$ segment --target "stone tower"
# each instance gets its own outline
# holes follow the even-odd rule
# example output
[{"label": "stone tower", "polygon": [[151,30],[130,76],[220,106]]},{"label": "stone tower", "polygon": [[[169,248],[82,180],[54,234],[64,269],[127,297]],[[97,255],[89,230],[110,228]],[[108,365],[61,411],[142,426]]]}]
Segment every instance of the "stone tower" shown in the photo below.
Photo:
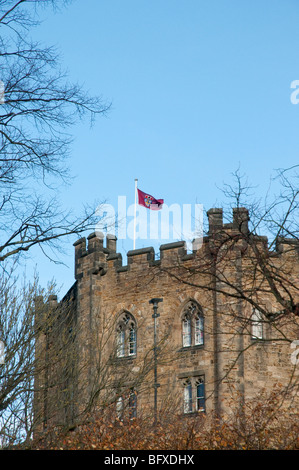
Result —
[{"label": "stone tower", "polygon": [[[38,347],[47,370],[36,386],[36,414],[44,424],[77,422],[84,413],[112,403],[119,415],[127,413],[132,417],[146,412],[157,413],[168,406],[185,415],[197,413],[230,413],[234,395],[234,406],[241,406],[244,401],[255,398],[265,388],[270,390],[277,383],[287,384],[292,376],[295,385],[299,374],[291,358],[291,343],[299,338],[298,313],[294,307],[294,299],[298,300],[299,258],[298,241],[280,239],[274,251],[269,250],[267,238],[250,234],[248,227],[248,211],[244,208],[234,208],[232,223],[224,224],[222,209],[214,208],[208,211],[209,231],[202,241],[194,240],[194,250],[188,254],[184,241],[161,245],[158,257],[152,247],[128,251],[126,265],[117,251],[117,238],[94,233],[75,242],[75,283],[54,310],[51,328],[40,333]],[[288,284],[288,295],[283,282],[283,278]],[[160,299],[156,307],[152,299]],[[297,391],[292,397],[298,399]]]}]

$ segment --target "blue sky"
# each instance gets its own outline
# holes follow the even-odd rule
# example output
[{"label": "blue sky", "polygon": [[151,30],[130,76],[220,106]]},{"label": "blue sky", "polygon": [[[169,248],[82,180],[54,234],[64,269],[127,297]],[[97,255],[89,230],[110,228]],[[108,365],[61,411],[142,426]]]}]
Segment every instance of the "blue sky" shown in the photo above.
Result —
[{"label": "blue sky", "polygon": [[[49,45],[56,45],[60,53],[62,67],[68,70],[70,80],[84,84],[91,94],[102,95],[104,100],[113,102],[108,116],[98,118],[93,128],[81,123],[73,128],[74,142],[71,151],[70,167],[75,178],[70,185],[62,190],[61,199],[66,208],[80,209],[83,204],[97,200],[105,200],[116,207],[118,196],[126,195],[128,206],[134,202],[134,178],[138,178],[138,187],[169,204],[202,204],[205,210],[223,204],[223,195],[219,188],[226,182],[232,182],[231,174],[239,167],[255,188],[256,196],[262,195],[268,187],[269,180],[277,168],[288,167],[299,163],[299,106],[291,103],[291,82],[299,78],[299,3],[294,0],[105,0],[76,0],[56,14],[49,10],[42,13],[45,20],[34,32],[34,37]],[[52,277],[56,278],[64,293],[73,283],[73,250],[72,241],[61,258],[67,266],[58,266],[38,256],[34,259],[43,284]],[[126,264],[125,252],[132,249],[132,240],[128,240],[119,246]],[[161,241],[137,240],[136,248],[157,244]]]}]

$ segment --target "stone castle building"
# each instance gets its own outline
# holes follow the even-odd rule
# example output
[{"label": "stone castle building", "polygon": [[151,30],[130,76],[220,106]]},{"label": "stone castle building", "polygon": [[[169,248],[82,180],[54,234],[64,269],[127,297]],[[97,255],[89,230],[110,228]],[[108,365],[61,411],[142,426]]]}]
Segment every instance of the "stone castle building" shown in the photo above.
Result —
[{"label": "stone castle building", "polygon": [[72,423],[79,419],[81,414],[112,403],[119,416],[138,416],[148,412],[157,417],[162,409],[187,415],[197,413],[228,413],[246,401],[258,399],[264,389],[270,391],[278,382],[292,391],[288,404],[292,407],[298,406],[298,370],[294,346],[299,338],[298,306],[299,246],[297,241],[288,239],[277,240],[275,249],[270,251],[266,237],[252,235],[248,228],[248,211],[243,208],[233,209],[232,223],[224,224],[222,209],[209,209],[208,214],[209,230],[201,242],[195,240],[193,252],[188,253],[184,241],[161,245],[158,257],[152,247],[128,251],[126,265],[117,251],[117,238],[108,235],[105,241],[101,234],[91,234],[88,239],[82,238],[75,243],[75,283],[59,304],[50,297],[45,314],[45,305],[37,305],[37,326],[40,332],[36,347],[38,360],[36,378],[35,415],[44,426],[50,423]]}]

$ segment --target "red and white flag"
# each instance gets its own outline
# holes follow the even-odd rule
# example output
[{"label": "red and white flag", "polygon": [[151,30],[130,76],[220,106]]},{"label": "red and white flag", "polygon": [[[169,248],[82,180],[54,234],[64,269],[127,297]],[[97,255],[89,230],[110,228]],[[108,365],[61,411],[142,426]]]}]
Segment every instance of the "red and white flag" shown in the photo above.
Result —
[{"label": "red and white flag", "polygon": [[138,204],[142,206],[151,210],[161,210],[163,206],[164,200],[162,199],[156,199],[152,196],[147,193],[143,192],[137,188],[138,196]]}]

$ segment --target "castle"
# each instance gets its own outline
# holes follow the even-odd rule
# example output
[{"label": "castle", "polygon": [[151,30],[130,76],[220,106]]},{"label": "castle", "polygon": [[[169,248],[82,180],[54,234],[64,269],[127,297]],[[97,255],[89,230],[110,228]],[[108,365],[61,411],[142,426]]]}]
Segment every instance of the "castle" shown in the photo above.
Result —
[{"label": "castle", "polygon": [[[40,428],[51,423],[73,423],[87,411],[92,411],[98,406],[113,405],[120,418],[124,416],[134,417],[150,411],[156,419],[161,410],[173,409],[186,416],[202,413],[229,413],[247,400],[258,399],[264,389],[271,390],[278,382],[292,391],[287,406],[298,407],[298,368],[293,346],[299,338],[298,294],[299,278],[299,242],[291,239],[278,239],[273,250],[269,250],[267,238],[251,234],[248,227],[249,215],[245,208],[234,208],[232,223],[223,223],[223,209],[214,208],[207,211],[209,228],[201,243],[195,239],[193,252],[188,253],[184,241],[161,245],[158,258],[151,247],[129,251],[125,266],[117,249],[117,237],[94,233],[75,242],[75,283],[60,303],[52,296],[46,306],[37,304],[37,327],[39,334],[36,348],[38,360],[35,390],[35,416],[40,419]],[[42,321],[45,317],[50,321],[45,328]]]}]

